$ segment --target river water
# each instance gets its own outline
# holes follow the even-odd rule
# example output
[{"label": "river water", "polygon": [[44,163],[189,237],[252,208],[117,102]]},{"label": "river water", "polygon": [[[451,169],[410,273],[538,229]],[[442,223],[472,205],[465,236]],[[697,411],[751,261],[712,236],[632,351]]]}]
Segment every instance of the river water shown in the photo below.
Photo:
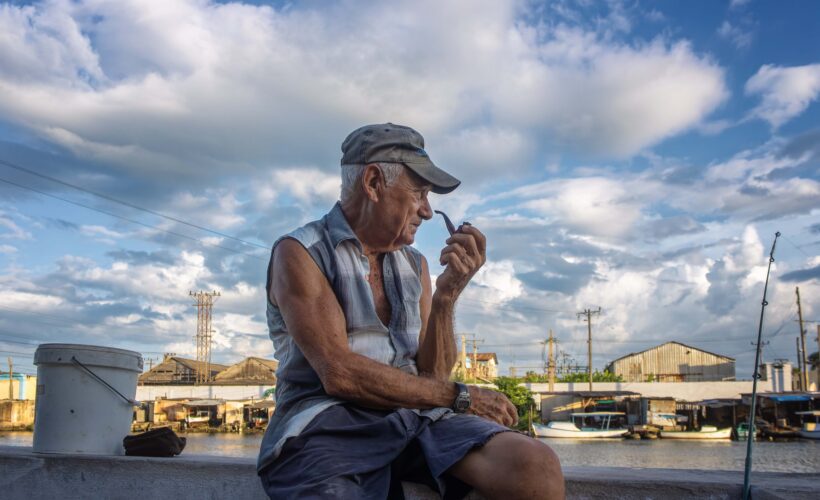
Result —
[{"label": "river water", "polygon": [[[660,439],[654,440],[617,440],[579,441],[560,439],[544,439],[556,452],[565,466],[600,466],[656,468],[724,470],[743,471],[747,443],[734,441],[714,442],[677,441]],[[798,440],[789,442],[755,442],[753,455],[755,471],[820,473],[820,441]],[[262,435],[218,434],[191,433],[186,435],[188,442],[184,454],[215,455],[256,458]],[[32,432],[0,432],[0,445],[31,446]]]}]

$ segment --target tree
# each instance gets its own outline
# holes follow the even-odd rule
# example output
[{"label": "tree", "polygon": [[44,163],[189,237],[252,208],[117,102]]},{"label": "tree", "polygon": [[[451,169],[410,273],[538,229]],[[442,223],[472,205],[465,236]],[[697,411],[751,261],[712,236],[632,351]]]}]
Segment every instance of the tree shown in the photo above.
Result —
[{"label": "tree", "polygon": [[[592,375],[593,382],[623,382],[622,376],[606,371],[600,372],[596,370]],[[590,376],[586,373],[571,373],[563,376],[558,379],[558,382],[566,383],[575,382],[573,383],[587,382]]]},{"label": "tree", "polygon": [[494,382],[499,391],[505,394],[508,398],[516,407],[519,418],[519,422],[517,428],[519,430],[527,430],[527,413],[534,403],[532,392],[521,385],[518,379],[510,377],[497,377]]}]

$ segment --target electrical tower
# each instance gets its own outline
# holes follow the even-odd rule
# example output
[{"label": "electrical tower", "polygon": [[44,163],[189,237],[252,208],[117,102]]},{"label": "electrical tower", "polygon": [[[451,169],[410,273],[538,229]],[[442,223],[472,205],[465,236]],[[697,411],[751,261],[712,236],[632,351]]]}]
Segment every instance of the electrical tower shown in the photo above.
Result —
[{"label": "electrical tower", "polygon": [[200,291],[198,292],[189,292],[189,296],[194,297],[197,301],[193,305],[197,307],[197,331],[196,337],[197,356],[196,375],[195,384],[201,384],[211,382],[211,371],[210,367],[211,359],[211,341],[213,331],[211,327],[212,309],[216,297],[222,295],[217,291],[208,292]]}]

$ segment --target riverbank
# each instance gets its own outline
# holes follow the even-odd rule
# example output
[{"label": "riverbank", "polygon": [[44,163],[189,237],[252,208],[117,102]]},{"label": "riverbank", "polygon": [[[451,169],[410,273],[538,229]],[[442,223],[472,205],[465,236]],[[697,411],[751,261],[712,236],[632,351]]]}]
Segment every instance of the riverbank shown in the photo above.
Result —
[{"label": "riverbank", "polygon": [[[138,496],[147,498],[206,499],[262,500],[266,498],[255,472],[255,459],[234,457],[182,456],[170,458],[124,457],[34,454],[28,447],[0,446],[0,468],[5,472],[0,478],[0,491],[10,500],[38,498],[82,499],[86,498],[131,499]],[[740,496],[743,478],[742,473],[731,471],[701,471],[604,467],[564,467],[568,500],[616,498],[630,500],[689,498],[735,499]],[[798,500],[816,498],[816,486],[820,480],[820,474],[755,473],[752,478],[754,499],[791,499]],[[425,500],[437,498],[431,491],[417,485],[408,485],[406,489],[408,499]]]},{"label": "riverbank", "polygon": [[[543,441],[555,450],[564,466],[601,467],[616,466],[620,467],[743,471],[744,467],[746,443],[733,441],[707,442],[690,442],[667,440],[582,440],[548,439]],[[753,456],[755,472],[820,473],[820,442],[803,440],[790,442],[756,442]],[[187,446],[182,456],[203,455],[254,459],[258,455],[262,434],[235,434],[179,433],[187,438]],[[31,447],[33,434],[29,432],[0,433],[0,446],[6,445]]]}]

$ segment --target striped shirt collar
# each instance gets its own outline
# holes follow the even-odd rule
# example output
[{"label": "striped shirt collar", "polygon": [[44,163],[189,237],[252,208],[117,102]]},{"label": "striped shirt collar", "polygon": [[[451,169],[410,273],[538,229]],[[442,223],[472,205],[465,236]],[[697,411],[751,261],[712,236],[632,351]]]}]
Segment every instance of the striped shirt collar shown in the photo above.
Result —
[{"label": "striped shirt collar", "polygon": [[355,234],[345,216],[342,210],[340,202],[337,202],[327,215],[327,224],[330,241],[335,250],[342,241],[352,240],[358,247],[361,253],[363,251],[363,247],[360,241]]}]

